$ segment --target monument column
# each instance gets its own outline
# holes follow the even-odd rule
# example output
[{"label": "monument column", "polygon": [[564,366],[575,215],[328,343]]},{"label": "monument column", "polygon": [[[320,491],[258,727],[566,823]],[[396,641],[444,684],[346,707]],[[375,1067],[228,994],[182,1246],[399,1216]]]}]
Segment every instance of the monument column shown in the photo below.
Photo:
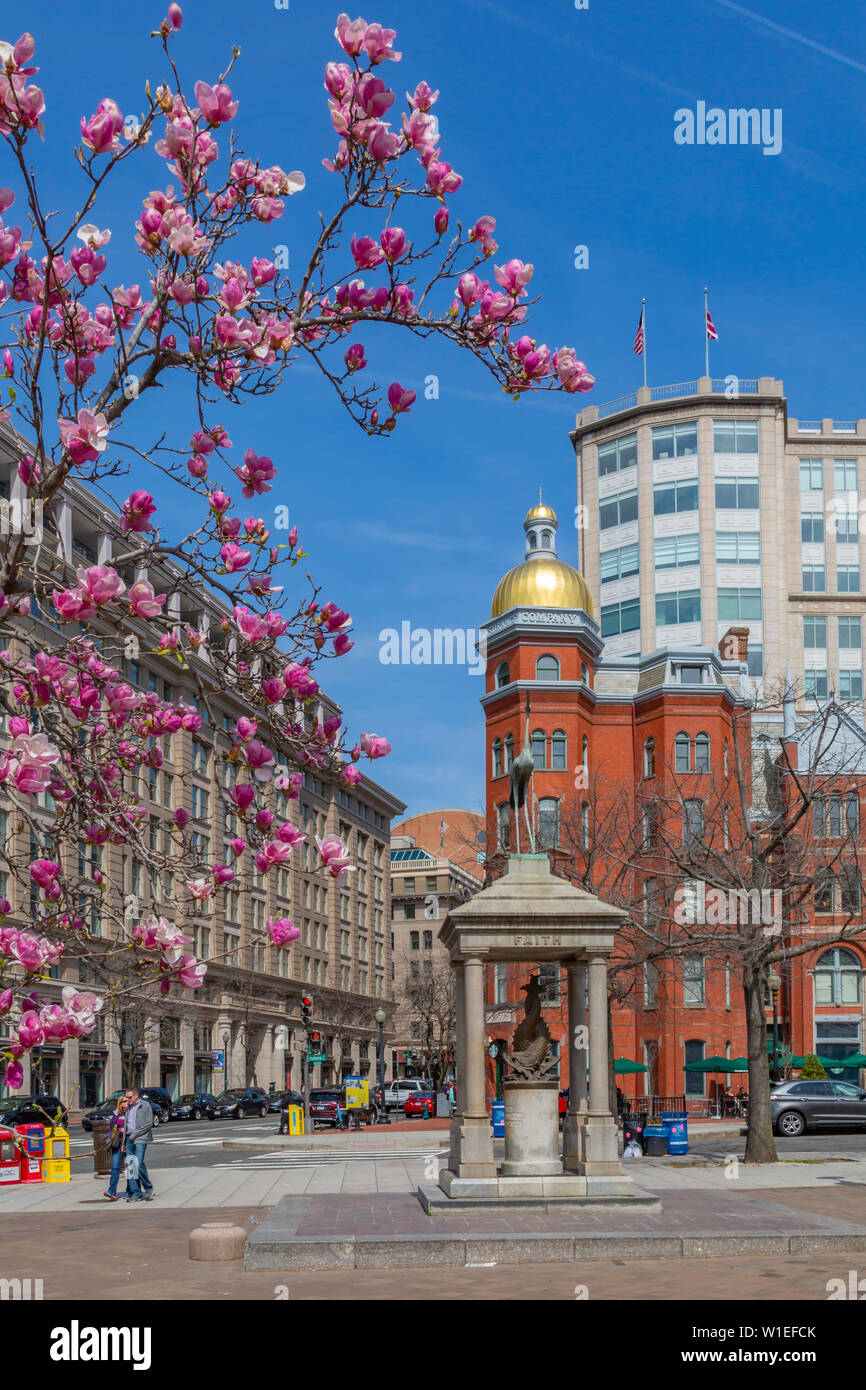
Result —
[{"label": "monument column", "polygon": [[616,1122],[609,1109],[608,1079],[608,1012],[606,955],[599,953],[589,953],[589,1105],[585,1126],[585,1144],[582,1170],[588,1179],[597,1178],[603,1180],[607,1178],[622,1178],[622,1170],[618,1155]]},{"label": "monument column", "polygon": [[585,1143],[584,1129],[587,1116],[587,1075],[586,968],[584,964],[571,961],[566,963],[569,1042],[568,1050],[569,1066],[569,1101],[563,1127],[563,1168],[576,1170],[584,1159]]},{"label": "monument column", "polygon": [[455,1106],[450,1125],[450,1154],[449,1167],[456,1173],[460,1158],[460,1146],[461,1119],[466,1099],[465,1087],[466,1081],[465,1050],[465,988],[464,967],[462,961],[453,961],[453,967],[455,979],[455,1063],[456,1095]]},{"label": "monument column", "polygon": [[462,1056],[463,1070],[462,1090],[463,1094],[458,1121],[458,1163],[455,1171],[458,1178],[496,1178],[493,1150],[493,1135],[485,1100],[484,1039],[484,960],[479,954],[466,958],[464,965],[463,1037],[457,1060]]}]

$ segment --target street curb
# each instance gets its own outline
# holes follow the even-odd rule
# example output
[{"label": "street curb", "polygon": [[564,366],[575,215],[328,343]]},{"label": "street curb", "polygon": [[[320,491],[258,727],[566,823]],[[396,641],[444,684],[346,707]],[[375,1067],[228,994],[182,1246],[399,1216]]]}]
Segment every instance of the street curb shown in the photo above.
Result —
[{"label": "street curb", "polygon": [[866,1231],[854,1229],[850,1232],[785,1234],[771,1231],[735,1236],[690,1234],[685,1236],[596,1234],[588,1237],[550,1233],[531,1235],[452,1235],[278,1239],[264,1238],[257,1231],[247,1239],[244,1256],[244,1270],[294,1270],[359,1269],[440,1266],[510,1265],[524,1263],[562,1263],[608,1259],[666,1259],[744,1255],[782,1255],[809,1252],[866,1252]]},{"label": "street curb", "polygon": [[423,1151],[434,1154],[448,1148],[448,1132],[432,1132],[442,1136],[427,1145],[423,1141],[423,1131],[417,1135],[403,1131],[390,1136],[374,1135],[365,1143],[350,1140],[342,1135],[329,1139],[325,1135],[281,1137],[277,1135],[270,1141],[254,1139],[244,1140],[224,1140],[221,1144],[222,1149],[235,1150],[274,1151],[279,1149],[289,1153],[329,1152],[350,1154],[375,1150],[371,1157],[371,1161],[380,1156],[386,1156],[392,1151],[398,1155],[402,1150]]}]

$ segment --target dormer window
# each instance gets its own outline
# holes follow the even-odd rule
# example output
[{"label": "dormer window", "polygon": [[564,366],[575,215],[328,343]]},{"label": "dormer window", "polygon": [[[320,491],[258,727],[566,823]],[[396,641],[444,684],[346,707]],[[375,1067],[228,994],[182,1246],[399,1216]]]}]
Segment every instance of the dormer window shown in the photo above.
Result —
[{"label": "dormer window", "polygon": [[537,536],[535,532],[529,532],[529,548],[533,550],[537,549],[538,543]]},{"label": "dormer window", "polygon": [[704,683],[704,668],[699,665],[681,665],[679,668],[679,674],[680,682],[684,684],[699,684]]},{"label": "dormer window", "polygon": [[542,534],[541,540],[542,548],[550,549],[552,544],[552,533],[546,529]]}]

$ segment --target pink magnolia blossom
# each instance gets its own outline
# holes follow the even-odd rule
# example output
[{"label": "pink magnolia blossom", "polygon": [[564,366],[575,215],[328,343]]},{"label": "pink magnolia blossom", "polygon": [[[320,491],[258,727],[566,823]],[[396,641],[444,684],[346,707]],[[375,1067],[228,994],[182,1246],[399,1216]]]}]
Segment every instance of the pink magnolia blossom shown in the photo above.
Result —
[{"label": "pink magnolia blossom", "polygon": [[405,231],[399,227],[386,228],[381,234],[380,241],[385,260],[392,264],[402,258],[409,249]]},{"label": "pink magnolia blossom", "polygon": [[289,822],[284,822],[278,829],[276,833],[279,840],[293,848],[304,842],[307,837]]},{"label": "pink magnolia blossom", "polygon": [[437,235],[441,237],[447,231],[449,223],[449,210],[445,205],[438,207],[434,215],[434,229]]},{"label": "pink magnolia blossom", "polygon": [[283,947],[300,938],[301,934],[299,928],[295,927],[291,920],[287,918],[281,918],[267,917],[266,928],[269,939],[275,946]]},{"label": "pink magnolia blossom", "polygon": [[255,799],[256,793],[256,788],[248,784],[238,784],[228,790],[227,797],[242,812],[247,810],[252,804]]},{"label": "pink magnolia blossom", "polygon": [[346,13],[340,13],[335,30],[335,35],[345,52],[351,56],[355,56],[361,52],[367,28],[366,20],[359,18],[351,21]]},{"label": "pink magnolia blossom", "polygon": [[243,466],[235,470],[239,481],[243,484],[242,495],[246,498],[265,493],[271,490],[270,481],[278,473],[270,458],[265,456],[257,457],[253,449],[247,449],[244,455],[244,462]]},{"label": "pink magnolia blossom", "polygon": [[256,781],[261,782],[269,781],[273,772],[274,754],[257,739],[253,738],[246,745],[245,751],[248,765]]},{"label": "pink magnolia blossom", "polygon": [[394,414],[406,412],[410,409],[416,398],[416,393],[412,390],[403,388],[399,383],[393,382],[388,390],[388,400]]},{"label": "pink magnolia blossom", "polygon": [[77,420],[60,419],[58,423],[63,446],[69,454],[73,466],[79,466],[84,463],[96,461],[101,453],[107,448],[107,436],[110,427],[104,414],[100,413],[96,415],[83,407],[78,413]]},{"label": "pink magnolia blossom", "polygon": [[183,21],[183,15],[181,7],[176,3],[171,3],[168,8],[167,17],[172,28],[177,31],[181,28]]},{"label": "pink magnolia blossom", "polygon": [[44,859],[35,859],[30,866],[30,876],[37,885],[45,891],[50,889],[60,871],[60,865],[52,860]]},{"label": "pink magnolia blossom", "polygon": [[100,102],[94,115],[87,119],[81,117],[80,126],[83,143],[96,154],[119,152],[122,147],[118,138],[123,126],[123,116],[116,102],[107,98]]},{"label": "pink magnolia blossom", "polygon": [[144,533],[153,530],[149,518],[158,510],[151,495],[143,490],[135,490],[123,503],[120,525],[122,531],[127,532]]},{"label": "pink magnolia blossom", "polygon": [[384,252],[372,237],[365,236],[357,239],[353,234],[351,241],[351,250],[356,266],[360,269],[376,268],[385,258]]},{"label": "pink magnolia blossom", "polygon": [[207,971],[207,963],[197,961],[193,954],[182,954],[176,968],[178,982],[185,988],[197,989],[203,984]]},{"label": "pink magnolia blossom", "polygon": [[231,89],[225,84],[220,83],[214,88],[199,80],[195,85],[195,97],[204,117],[213,128],[233,119],[237,112],[239,103],[233,99]]},{"label": "pink magnolia blossom", "polygon": [[22,1063],[18,1060],[14,1059],[7,1063],[4,1073],[4,1086],[8,1089],[12,1091],[20,1089],[23,1085],[24,1076]]},{"label": "pink magnolia blossom", "polygon": [[167,601],[167,595],[156,595],[152,586],[148,581],[140,580],[132,584],[129,590],[130,611],[135,617],[150,619],[158,617]]},{"label": "pink magnolia blossom", "polygon": [[344,875],[356,869],[350,862],[348,846],[336,835],[330,834],[322,838],[315,836],[316,847],[329,873],[338,880],[342,880]]},{"label": "pink magnolia blossom", "polygon": [[565,389],[569,393],[590,391],[595,384],[595,379],[588,371],[584,363],[578,360],[573,348],[564,347],[557,350],[553,358],[553,365],[558,378]]},{"label": "pink magnolia blossom", "polygon": [[251,552],[243,549],[230,542],[221,548],[220,555],[227,573],[233,573],[244,568],[251,562]]},{"label": "pink magnolia blossom", "polygon": [[362,750],[372,759],[374,759],[385,756],[391,752],[391,745],[382,737],[374,734],[362,733],[360,742]]},{"label": "pink magnolia blossom", "polygon": [[503,266],[494,266],[494,274],[498,283],[512,295],[517,296],[525,293],[526,286],[532,278],[534,267],[530,264],[526,264],[518,259],[511,259]]}]

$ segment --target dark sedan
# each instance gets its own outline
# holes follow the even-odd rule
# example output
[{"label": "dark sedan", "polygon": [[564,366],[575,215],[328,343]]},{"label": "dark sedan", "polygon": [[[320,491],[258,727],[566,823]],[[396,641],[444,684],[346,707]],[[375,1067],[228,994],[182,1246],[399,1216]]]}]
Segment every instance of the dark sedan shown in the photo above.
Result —
[{"label": "dark sedan", "polygon": [[233,1118],[242,1119],[248,1116],[258,1115],[264,1117],[268,1112],[268,1097],[263,1089],[254,1087],[227,1089],[206,1105],[205,1109],[208,1120],[215,1120],[219,1118]]},{"label": "dark sedan", "polygon": [[11,1127],[28,1123],[42,1124],[47,1127],[54,1123],[65,1127],[68,1122],[68,1110],[56,1096],[45,1094],[22,1094],[10,1096],[0,1101],[0,1122]]},{"label": "dark sedan", "polygon": [[824,1080],[801,1080],[774,1084],[771,1093],[771,1113],[773,1126],[778,1134],[795,1138],[810,1129],[838,1127],[866,1127],[866,1090],[847,1082]]},{"label": "dark sedan", "polygon": [[192,1093],[181,1096],[171,1104],[171,1120],[199,1120],[206,1112],[206,1105],[216,1102],[216,1097],[209,1093]]}]

